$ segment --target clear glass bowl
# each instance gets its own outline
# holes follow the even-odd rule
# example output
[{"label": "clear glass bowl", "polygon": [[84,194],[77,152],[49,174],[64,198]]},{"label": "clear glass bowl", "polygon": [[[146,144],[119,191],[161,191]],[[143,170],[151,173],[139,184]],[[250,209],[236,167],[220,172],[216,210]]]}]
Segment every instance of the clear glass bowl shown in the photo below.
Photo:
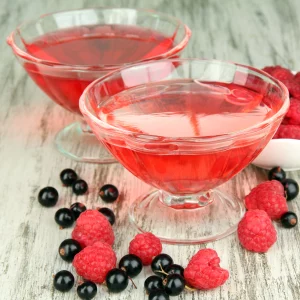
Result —
[{"label": "clear glass bowl", "polygon": [[97,137],[123,166],[140,179],[158,189],[137,199],[130,211],[130,219],[140,231],[150,231],[166,243],[201,243],[216,240],[226,236],[234,231],[245,210],[243,202],[233,195],[228,195],[218,188],[251,163],[273,136],[289,106],[288,92],[284,85],[260,70],[228,62],[194,59],[171,59],[144,63],[133,65],[111,73],[92,83],[81,96],[80,109],[87,122]]},{"label": "clear glass bowl", "polygon": [[[176,18],[150,10],[145,10],[121,8],[93,8],[52,13],[43,15],[34,20],[22,24],[13,31],[7,40],[17,58],[34,82],[55,102],[71,112],[81,116],[79,108],[79,98],[86,87],[94,80],[106,74],[111,71],[135,62],[177,57],[187,44],[191,34],[189,28]],[[83,122],[76,122],[63,129],[57,134],[55,142],[58,150],[67,156],[78,161],[101,163],[115,162],[115,160],[103,147],[99,147],[98,143],[87,125]],[[55,57],[43,51],[45,44],[58,43],[66,39],[70,40],[85,37],[91,38],[95,37],[107,38],[110,42],[112,37],[133,37],[128,43],[123,41],[121,49],[117,49],[112,42],[107,50],[103,45],[103,56],[95,65],[91,61],[91,48],[81,48],[77,45],[69,48]],[[168,47],[158,48],[162,45],[158,42],[157,47],[142,53],[141,46],[131,49],[130,42],[135,39],[146,41],[155,39],[158,41],[163,37],[169,41]],[[73,56],[78,58],[72,60]],[[112,61],[116,61],[115,65]]]}]

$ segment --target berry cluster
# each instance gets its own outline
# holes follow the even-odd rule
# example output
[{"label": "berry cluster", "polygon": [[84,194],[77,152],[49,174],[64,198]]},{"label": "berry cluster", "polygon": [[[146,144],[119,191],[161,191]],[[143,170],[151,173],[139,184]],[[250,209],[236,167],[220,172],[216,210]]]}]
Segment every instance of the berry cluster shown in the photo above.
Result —
[{"label": "berry cluster", "polygon": [[[86,211],[86,206],[79,202],[77,202],[72,204],[69,208],[62,208],[58,210],[55,214],[55,222],[59,225],[61,229],[71,227],[75,221],[79,218],[80,214]],[[81,195],[85,194],[88,190],[88,185],[83,179],[78,179],[78,175],[74,170],[70,169],[64,169],[60,174],[60,179],[64,186],[72,186],[72,191],[77,195]],[[50,207],[55,206],[58,200],[59,196],[58,191],[53,187],[48,186],[40,190],[38,196],[38,200],[40,204],[46,207]],[[118,189],[114,186],[110,184],[106,184],[100,188],[99,195],[104,202],[111,203],[118,199],[119,195]],[[113,212],[109,208],[104,207],[96,209],[103,215],[104,215],[112,226],[115,222],[115,216]]]},{"label": "berry cluster", "polygon": [[[97,287],[96,283],[102,283],[105,279],[107,285],[111,290],[121,289],[115,285],[122,285],[119,274],[114,277],[115,273],[113,271],[116,265],[116,256],[111,246],[114,241],[114,233],[111,226],[115,223],[115,216],[112,210],[106,207],[98,208],[95,210],[87,210],[86,206],[79,202],[73,203],[69,208],[61,208],[55,214],[55,221],[62,228],[71,227],[76,220],[76,225],[72,233],[72,238],[64,240],[60,245],[58,251],[61,258],[67,262],[73,262],[74,267],[79,275],[83,276],[86,279],[77,286],[77,293],[80,298],[88,300],[93,299],[97,293]],[[88,190],[88,184],[83,180],[79,179],[75,171],[71,169],[65,169],[60,174],[60,178],[64,186],[72,186],[73,192],[77,195],[84,195]],[[71,290],[74,285],[75,281],[73,274],[67,270],[63,270],[54,275],[54,287],[58,290],[64,292]],[[40,204],[46,207],[50,207],[56,205],[59,197],[58,191],[52,187],[46,187],[41,189],[38,195],[38,200]],[[142,268],[141,259],[131,256],[128,258],[123,258],[123,262],[120,262],[121,273],[128,267],[130,275],[137,274],[137,268],[140,268],[138,274]],[[111,203],[118,199],[119,193],[116,187],[112,185],[105,185],[99,189],[99,195],[103,201]],[[98,269],[94,268],[98,265]],[[138,266],[136,262],[138,259]]]},{"label": "berry cluster", "polygon": [[287,201],[295,199],[299,193],[299,185],[295,180],[287,178],[284,170],[279,167],[275,167],[269,171],[268,177],[269,181],[261,183],[256,187],[245,197],[245,205],[248,210],[238,226],[238,235],[241,245],[248,250],[256,252],[267,252],[272,245],[277,241],[277,232],[271,220],[280,220],[283,227],[290,228],[296,226],[298,221],[297,216],[294,212],[288,211]]},{"label": "berry cluster", "polygon": [[300,71],[295,75],[288,69],[284,68],[280,66],[270,66],[263,68],[263,70],[284,83],[289,91],[290,97],[290,106],[288,111],[282,123],[276,133],[274,138],[279,138],[300,139]]}]

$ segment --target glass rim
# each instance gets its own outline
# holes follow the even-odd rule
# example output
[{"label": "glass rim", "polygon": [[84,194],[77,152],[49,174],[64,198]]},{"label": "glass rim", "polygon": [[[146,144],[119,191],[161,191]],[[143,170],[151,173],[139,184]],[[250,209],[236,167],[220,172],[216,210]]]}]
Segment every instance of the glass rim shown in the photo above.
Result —
[{"label": "glass rim", "polygon": [[[177,53],[183,49],[187,44],[190,38],[192,33],[188,26],[179,19],[170,15],[156,11],[151,9],[129,8],[102,6],[97,7],[85,8],[80,9],[66,10],[57,11],[41,15],[39,17],[23,22],[16,27],[7,38],[7,43],[12,49],[15,54],[20,57],[32,63],[44,65],[50,67],[55,67],[55,69],[58,69],[74,71],[97,71],[114,70],[118,68],[137,63],[144,62],[151,60],[163,59],[171,56]],[[126,63],[105,65],[106,64],[90,65],[83,65],[67,64],[56,62],[54,62],[38,58],[28,53],[17,46],[15,42],[15,37],[17,33],[20,33],[20,29],[25,26],[31,23],[35,23],[44,18],[53,15],[61,13],[70,13],[90,11],[92,10],[111,10],[132,11],[148,13],[150,15],[157,15],[177,22],[178,26],[183,26],[185,33],[184,38],[180,42],[180,43],[166,52],[143,60],[138,60]]]},{"label": "glass rim", "polygon": [[[147,140],[152,143],[159,141],[163,138],[163,142],[206,142],[221,142],[229,138],[239,137],[246,134],[258,132],[273,123],[287,112],[290,103],[288,90],[284,84],[264,71],[253,67],[233,62],[211,59],[187,58],[177,58],[175,59],[168,59],[156,61],[144,62],[132,65],[110,72],[102,77],[97,79],[87,86],[80,98],[79,103],[79,107],[82,114],[103,128],[110,130],[113,130],[113,132],[127,136],[138,135],[139,139]],[[89,102],[88,95],[92,88],[99,83],[108,79],[121,71],[140,66],[145,65],[157,64],[165,62],[196,62],[221,63],[244,68],[244,69],[254,71],[255,73],[263,75],[277,85],[283,93],[283,103],[279,110],[273,115],[265,120],[256,124],[237,131],[222,134],[214,136],[192,137],[172,137],[138,133],[109,124],[98,118],[86,104]]]}]

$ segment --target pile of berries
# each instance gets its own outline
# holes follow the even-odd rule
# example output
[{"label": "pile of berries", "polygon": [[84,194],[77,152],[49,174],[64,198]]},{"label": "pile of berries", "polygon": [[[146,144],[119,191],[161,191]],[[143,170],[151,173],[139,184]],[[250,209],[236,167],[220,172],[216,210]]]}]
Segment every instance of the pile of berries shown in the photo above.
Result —
[{"label": "pile of berries", "polygon": [[294,75],[289,69],[284,68],[280,66],[269,66],[262,69],[268,73],[272,76],[281,81],[285,84],[289,92],[290,96],[290,106],[288,111],[282,123],[273,138],[279,138],[300,139],[300,71]]},{"label": "pile of berries", "polygon": [[[64,261],[72,263],[77,275],[84,279],[77,287],[77,294],[82,299],[91,300],[97,295],[97,284],[104,284],[110,293],[119,293],[126,289],[130,281],[137,288],[132,279],[141,273],[143,266],[150,265],[154,275],[149,276],[143,284],[149,300],[167,300],[171,297],[180,295],[184,290],[207,290],[219,287],[225,283],[229,277],[229,272],[220,266],[220,258],[214,249],[201,249],[190,260],[186,268],[174,263],[173,259],[169,255],[162,252],[162,245],[159,239],[151,233],[147,232],[136,235],[129,245],[128,253],[120,259],[118,265],[116,255],[113,249],[114,233],[112,226],[115,221],[115,215],[109,208],[87,209],[84,204],[76,202],[69,208],[63,208],[58,210],[55,215],[55,221],[63,228],[72,226],[76,220],[76,224],[72,232],[72,237],[63,241],[58,248],[59,255]],[[238,237],[242,246],[248,250],[256,252],[266,252],[276,242],[277,232],[271,220],[280,220],[283,227],[291,228],[297,225],[297,218],[296,214],[288,210],[287,202],[296,198],[299,193],[299,186],[295,180],[287,178],[284,170],[278,166],[269,171],[269,181],[262,183],[253,189],[245,198],[245,205],[248,210],[238,226]],[[61,292],[71,291],[75,283],[74,275],[65,269],[54,275],[54,287]],[[54,206],[58,200],[58,191],[52,187],[46,187],[39,192],[38,201],[45,206]],[[112,185],[105,185],[99,190],[99,195],[103,201],[111,203],[117,200],[119,196],[117,188]],[[78,189],[73,186],[79,180],[77,174],[72,169],[67,169],[61,172],[60,178],[64,185],[72,187],[75,194]],[[87,191],[87,183],[86,188],[81,190]]]},{"label": "pile of berries", "polygon": [[295,180],[287,178],[284,170],[279,167],[275,167],[269,171],[268,177],[269,181],[261,183],[250,192],[245,198],[245,205],[248,210],[238,226],[238,235],[241,245],[248,250],[256,252],[267,252],[272,245],[277,241],[277,232],[271,220],[279,220],[284,228],[291,228],[296,226],[298,222],[297,215],[293,212],[288,210],[288,206],[287,201],[291,201],[297,197],[299,193],[299,185]]},{"label": "pile of berries", "polygon": [[[88,210],[83,203],[77,202],[72,204],[69,208],[62,208],[56,211],[54,218],[57,224],[62,228],[71,227],[76,220],[76,225],[72,233],[72,238],[64,240],[60,245],[58,249],[59,254],[62,259],[67,262],[71,262],[78,267],[78,275],[82,266],[82,261],[84,261],[84,270],[91,263],[91,268],[95,263],[96,259],[89,262],[90,256],[94,259],[95,253],[100,254],[100,263],[106,263],[106,269],[101,265],[102,271],[110,272],[110,275],[106,278],[107,286],[112,282],[111,289],[115,288],[114,280],[121,281],[119,276],[112,280],[114,274],[113,269],[116,263],[116,256],[111,246],[114,241],[114,233],[111,226],[115,223],[115,216],[112,210],[106,207],[97,208],[96,210]],[[60,174],[60,180],[64,186],[71,187],[74,194],[79,195],[85,194],[88,190],[88,186],[85,180],[79,179],[75,171],[71,169],[65,169]],[[86,280],[77,286],[77,294],[82,299],[93,299],[97,292],[97,283],[101,278],[94,278],[93,274],[86,277]],[[64,292],[71,290],[75,283],[74,277],[72,273],[66,270],[62,270],[54,276],[54,285],[57,290]],[[51,207],[57,204],[59,196],[58,191],[53,187],[48,186],[40,190],[38,196],[38,200],[41,205],[47,207]],[[112,185],[108,184],[101,187],[99,191],[99,195],[104,202],[111,203],[117,200],[119,196],[118,189]],[[120,265],[128,263],[128,258],[125,257]],[[139,266],[133,265],[141,270],[142,264],[138,257],[139,262]],[[134,263],[134,258],[131,257],[131,262]],[[105,273],[101,279],[105,280]],[[96,280],[87,280],[90,278]]]},{"label": "pile of berries", "polygon": [[[63,241],[58,248],[58,253],[63,260],[72,264],[78,276],[84,279],[77,287],[77,294],[82,299],[93,299],[97,293],[97,284],[105,284],[110,293],[119,293],[126,289],[130,280],[136,289],[136,287],[132,279],[141,273],[143,266],[151,265],[151,269],[156,274],[145,279],[144,286],[150,300],[165,300],[172,296],[179,296],[186,289],[191,291],[192,287],[199,289],[211,289],[222,285],[229,277],[228,271],[223,269],[219,266],[220,260],[216,252],[211,249],[200,250],[191,260],[186,269],[179,265],[174,263],[172,258],[166,254],[162,254],[162,245],[160,240],[151,233],[137,234],[129,245],[128,254],[122,257],[118,264],[115,252],[112,247],[114,242],[114,233],[112,226],[115,221],[115,215],[108,207],[91,210],[86,208],[84,204],[76,202],[69,208],[61,208],[55,214],[55,220],[62,228],[71,227],[75,221],[75,226],[72,232],[72,237]],[[54,287],[61,292],[66,292],[71,290],[75,284],[75,278],[73,274],[65,269],[54,275]],[[58,191],[52,187],[46,187],[39,192],[38,201],[43,205],[48,207],[56,205],[58,199]],[[112,185],[105,185],[99,190],[99,195],[103,201],[111,203],[118,199],[119,195],[117,188]],[[73,188],[78,180],[77,174],[71,168],[61,171],[60,178],[65,186],[72,186],[75,194],[79,187]],[[86,188],[79,191],[87,190],[87,183]]]}]

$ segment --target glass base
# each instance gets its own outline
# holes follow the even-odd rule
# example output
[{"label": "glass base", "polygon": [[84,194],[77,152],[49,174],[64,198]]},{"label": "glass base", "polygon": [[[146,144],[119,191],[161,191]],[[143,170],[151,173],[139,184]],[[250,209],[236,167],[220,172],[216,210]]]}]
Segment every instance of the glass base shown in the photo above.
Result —
[{"label": "glass base", "polygon": [[68,157],[76,161],[90,163],[104,164],[111,163],[117,163],[116,159],[105,149],[97,139],[94,134],[87,130],[83,130],[86,125],[80,122],[76,122],[69,125],[58,132],[55,138],[55,144],[59,152]]},{"label": "glass base", "polygon": [[238,223],[244,214],[245,210],[243,202],[239,199],[228,195],[215,188],[209,193],[210,201],[207,202],[206,205],[195,208],[195,205],[179,206],[176,208],[168,206],[168,201],[161,201],[164,196],[164,192],[160,191],[154,191],[138,199],[131,207],[129,213],[130,220],[140,232],[151,232],[159,238],[163,243],[174,244],[197,244],[211,242],[225,237],[236,231]]}]

